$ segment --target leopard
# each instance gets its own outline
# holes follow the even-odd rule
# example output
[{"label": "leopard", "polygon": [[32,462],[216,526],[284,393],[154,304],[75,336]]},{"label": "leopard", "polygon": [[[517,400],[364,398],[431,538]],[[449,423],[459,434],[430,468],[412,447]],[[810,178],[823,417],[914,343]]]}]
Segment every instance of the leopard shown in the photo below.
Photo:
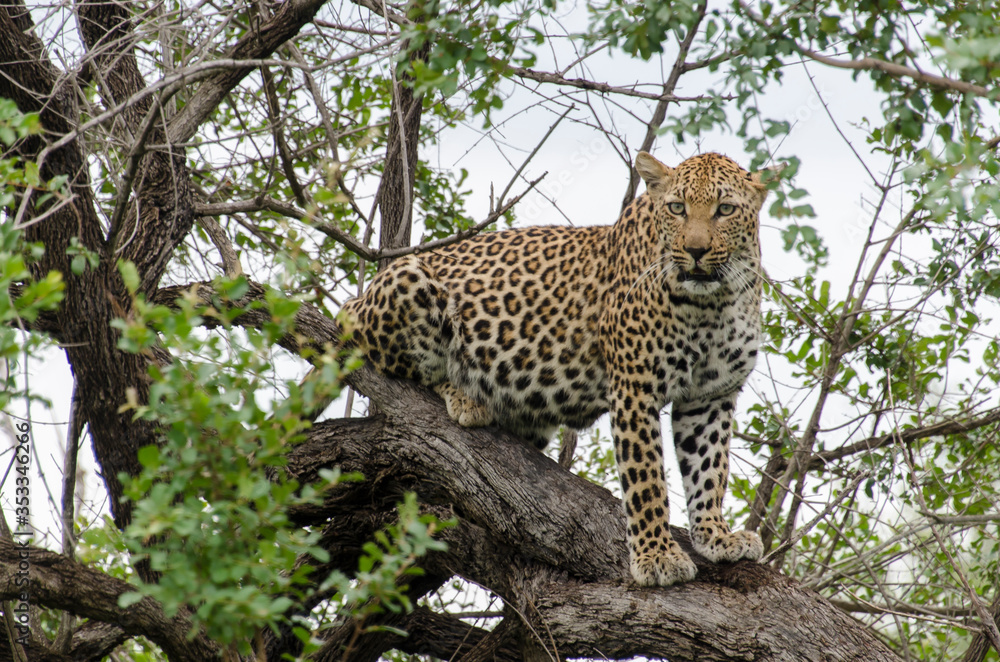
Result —
[{"label": "leopard", "polygon": [[736,400],[755,365],[762,338],[761,313],[762,272],[758,217],[776,168],[748,172],[727,156],[711,152],[690,157],[671,169],[643,150],[633,162],[647,189],[624,208],[614,225],[523,227],[483,233],[446,246],[396,259],[374,277],[365,293],[343,305],[344,322],[360,351],[383,375],[414,380],[433,389],[443,398],[449,417],[463,427],[499,426],[542,448],[560,425],[585,430],[608,411],[624,508],[630,577],[640,587],[668,586],[695,578],[697,566],[671,535],[660,413],[669,405],[672,439],[683,482],[692,549],[712,563],[758,560],[764,551],[760,537],[752,531],[731,531],[721,511],[729,474],[729,450]]}]

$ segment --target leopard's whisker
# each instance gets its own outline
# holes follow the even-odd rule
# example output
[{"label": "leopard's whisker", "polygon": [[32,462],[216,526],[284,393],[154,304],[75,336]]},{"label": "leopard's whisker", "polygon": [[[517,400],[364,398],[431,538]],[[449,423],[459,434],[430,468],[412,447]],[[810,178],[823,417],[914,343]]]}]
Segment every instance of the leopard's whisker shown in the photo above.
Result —
[{"label": "leopard's whisker", "polygon": [[672,262],[661,269],[654,282],[658,285],[662,283],[667,277],[671,271],[680,270],[676,262],[670,261]]},{"label": "leopard's whisker", "polygon": [[755,281],[751,279],[751,275],[759,279],[763,280],[762,270],[752,262],[741,256],[735,259],[732,263],[727,265],[734,280],[740,281],[740,291],[745,291],[755,286]]},{"label": "leopard's whisker", "polygon": [[[647,280],[656,268],[670,259],[670,255],[662,255],[647,266],[637,279],[633,283],[626,294],[625,298],[626,300],[643,281]],[[667,265],[668,269],[673,264],[671,260],[671,263]]]}]

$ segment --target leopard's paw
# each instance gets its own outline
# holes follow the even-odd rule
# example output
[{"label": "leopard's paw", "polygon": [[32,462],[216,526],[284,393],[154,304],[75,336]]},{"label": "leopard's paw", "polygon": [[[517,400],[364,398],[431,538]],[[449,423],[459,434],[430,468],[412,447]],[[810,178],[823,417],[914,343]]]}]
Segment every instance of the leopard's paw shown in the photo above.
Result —
[{"label": "leopard's paw", "polygon": [[694,547],[697,552],[713,563],[736,561],[742,559],[757,560],[763,555],[763,545],[759,535],[753,532],[745,531],[730,532],[726,531],[701,541],[698,536],[694,536],[692,541]]},{"label": "leopard's paw", "polygon": [[483,427],[493,423],[493,416],[484,406],[473,400],[447,381],[434,387],[435,391],[444,399],[449,416],[463,427]]},{"label": "leopard's paw", "polygon": [[471,400],[468,400],[456,420],[462,427],[482,427],[487,426],[493,423],[493,418],[489,411],[483,406]]},{"label": "leopard's paw", "polygon": [[671,541],[667,548],[640,552],[632,551],[630,561],[630,571],[634,581],[641,586],[667,586],[692,580],[697,575],[697,569],[690,557]]}]

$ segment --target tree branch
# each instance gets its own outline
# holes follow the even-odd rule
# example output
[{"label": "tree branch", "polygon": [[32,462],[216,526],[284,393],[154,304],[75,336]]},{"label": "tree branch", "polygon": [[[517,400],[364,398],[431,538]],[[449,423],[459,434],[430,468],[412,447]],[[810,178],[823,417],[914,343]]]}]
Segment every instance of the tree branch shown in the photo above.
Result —
[{"label": "tree branch", "polygon": [[[686,29],[686,33],[679,45],[678,53],[669,75],[663,85],[662,94],[651,117],[646,126],[646,133],[638,151],[651,151],[655,139],[662,124],[665,119],[667,108],[671,100],[667,96],[672,96],[681,76],[685,71],[686,58],[695,37],[698,33],[698,28],[707,11],[707,0],[703,0],[698,5],[696,9],[697,14],[694,23]],[[626,193],[623,199],[622,210],[630,204],[634,198],[638,188],[639,175],[634,166],[630,167],[629,182]]]},{"label": "tree branch", "polygon": [[205,215],[199,215],[198,223],[209,237],[213,244],[219,252],[224,274],[231,279],[244,274],[237,253],[232,243],[222,227],[213,216]]},{"label": "tree branch", "polygon": [[[998,90],[991,91],[981,86],[952,78],[926,73],[914,68],[876,58],[866,57],[856,60],[841,60],[820,54],[801,46],[794,39],[786,39],[785,43],[789,44],[795,51],[812,60],[825,65],[842,69],[866,71],[880,71],[898,79],[906,78],[933,87],[989,98],[997,98]],[[782,34],[782,30],[769,24],[759,15],[754,12],[744,1],[740,0],[738,4],[749,19],[773,35]]]},{"label": "tree branch", "polygon": [[823,55],[796,45],[795,49],[803,55],[817,62],[831,67],[854,70],[880,71],[896,78],[909,78],[917,82],[938,88],[951,90],[973,95],[992,98],[996,97],[996,91],[991,91],[981,86],[955,79],[923,72],[913,68],[871,57],[867,57],[857,60],[840,60]]},{"label": "tree branch", "polygon": [[262,77],[270,128],[276,145],[283,172],[297,202],[301,206],[307,206],[308,202],[305,191],[302,186],[294,169],[294,162],[292,153],[285,138],[284,129],[284,120],[282,116],[274,77],[269,67],[263,66],[259,68]]},{"label": "tree branch", "polygon": [[[181,89],[176,84],[155,97],[141,97],[134,103],[123,108],[121,130],[123,140],[131,144],[123,177],[120,183],[108,239],[102,252],[107,260],[120,257],[134,262],[141,277],[141,290],[147,294],[154,289],[176,247],[188,234],[195,220],[192,211],[193,191],[183,151],[167,149],[147,149],[147,143],[163,143],[165,134],[161,104]],[[80,28],[92,66],[108,107],[125,102],[147,87],[139,68],[134,48],[136,41],[130,9],[125,4],[86,0],[78,5]],[[136,190],[135,200],[129,200],[133,186]]]},{"label": "tree branch", "polygon": [[[627,562],[622,505],[608,491],[574,475],[517,438],[493,428],[464,429],[449,419],[441,402],[427,389],[383,376],[366,366],[346,376],[346,380],[375,403],[382,414],[373,420],[328,421],[314,425],[306,441],[291,450],[287,470],[304,484],[321,466],[339,466],[346,471],[360,470],[369,480],[363,485],[377,500],[414,489],[426,503],[448,503],[462,523],[442,533],[450,551],[426,560],[429,573],[447,569],[501,594],[552,654],[566,657],[602,654],[612,658],[642,655],[668,657],[673,660],[802,660],[896,660],[894,655],[861,626],[814,593],[762,565],[749,562],[716,566],[695,555],[700,580],[664,590],[637,589],[626,583]],[[290,349],[334,343],[341,333],[334,322],[305,305],[298,311],[296,337],[281,341]],[[257,325],[271,319],[265,309],[257,308],[237,317],[236,324]],[[327,511],[311,514],[320,519],[341,512],[334,500]],[[253,284],[250,297],[262,302],[263,288]],[[685,531],[675,528],[675,538],[690,549]],[[201,284],[194,290],[211,301],[211,289]]]},{"label": "tree branch", "polygon": [[263,211],[271,211],[292,218],[296,218],[319,230],[363,259],[371,262],[434,250],[468,238],[477,234],[500,218],[522,200],[525,195],[535,188],[545,175],[544,174],[529,183],[526,189],[473,226],[448,237],[413,246],[390,249],[374,250],[365,245],[351,235],[330,224],[317,220],[316,216],[287,203],[272,198],[260,197],[250,200],[243,200],[220,203],[195,203],[195,214],[204,217]]},{"label": "tree branch", "polygon": [[[130,638],[119,626],[97,621],[88,621],[74,629],[66,649],[59,651],[55,645],[50,647],[36,637],[24,648],[31,662],[98,662],[104,660],[119,646]],[[0,662],[16,662],[9,647],[0,644]]]},{"label": "tree branch", "polygon": [[[274,16],[262,24],[258,29],[249,31],[227,52],[226,57],[236,60],[248,60],[267,57],[289,39],[296,35],[303,25],[310,21],[326,0],[287,0],[277,5],[278,9]],[[247,66],[223,70],[205,79],[182,109],[169,123],[167,134],[169,144],[186,143],[194,134],[207,117],[214,111],[225,95],[258,65],[248,63]]]},{"label": "tree branch", "polygon": [[[635,87],[615,86],[601,82],[596,82],[580,78],[569,79],[557,73],[541,72],[522,67],[512,67],[500,62],[496,64],[506,66],[506,72],[510,75],[539,82],[571,87],[609,94],[615,94],[659,101],[676,102],[694,102],[706,100],[710,97],[703,95],[691,97],[684,97],[662,92],[658,93],[639,91]],[[717,97],[726,100],[736,98],[729,96]]]},{"label": "tree branch", "polygon": [[[410,637],[398,634],[399,629],[408,633],[412,628],[435,624],[426,616],[434,613],[425,608],[418,608],[421,618],[412,618],[418,611],[372,614],[360,618],[352,617],[325,631],[320,635],[325,642],[320,649],[309,658],[316,662],[377,662],[386,651],[398,647]],[[425,575],[410,581],[407,594],[412,602],[437,589],[449,579],[452,574],[448,573],[442,576]],[[456,646],[450,650],[444,647],[448,644],[443,641],[436,642],[435,651],[446,659],[459,652],[463,643],[459,638]],[[445,618],[438,619],[440,624],[451,623]],[[472,629],[466,628],[463,634],[473,635]]]},{"label": "tree branch", "polygon": [[[463,430],[448,420],[441,404],[428,392],[370,373],[351,375],[351,381],[379,403],[383,415],[370,426],[377,436],[355,434],[362,421],[352,421],[348,431],[340,420],[318,423],[307,441],[293,451],[288,470],[301,480],[329,459],[344,469],[379,477],[367,488],[382,496],[414,488],[426,502],[450,501],[462,524],[441,534],[450,551],[426,562],[429,573],[445,568],[501,594],[528,616],[535,630],[555,640],[560,657],[604,655],[610,659],[642,655],[680,660],[786,659],[891,660],[895,657],[870,637],[866,630],[813,593],[759,564],[713,565],[698,557],[699,581],[666,590],[637,589],[623,582],[627,556],[624,541],[621,503],[605,491],[569,473],[518,440],[489,429]],[[686,544],[687,538],[677,529],[677,539]],[[404,399],[390,395],[397,388]]]},{"label": "tree branch", "polygon": [[[990,648],[990,639],[987,634],[985,627],[977,633],[962,658],[961,662],[982,662],[988,653]],[[996,628],[1000,629],[1000,591],[999,591],[990,608],[989,612]]]},{"label": "tree branch", "polygon": [[[125,609],[118,607],[118,599],[122,594],[135,592],[134,586],[71,560],[59,554],[36,547],[18,545],[8,540],[0,540],[0,599],[15,600],[24,589],[18,587],[15,581],[19,564],[26,556],[31,566],[27,590],[34,604],[73,613],[78,616],[115,625],[128,635],[143,635],[161,647],[172,662],[201,662],[216,656],[218,647],[201,633],[189,638],[192,625],[182,614],[170,619],[166,617],[157,603],[150,598],[145,598]],[[105,641],[118,637],[116,632],[104,630],[101,639]]]},{"label": "tree branch", "polygon": [[[960,434],[981,428],[1000,423],[1000,407],[988,410],[975,418],[966,418],[941,421],[927,426],[900,431],[896,430],[883,435],[870,437],[854,443],[813,454],[807,466],[808,471],[824,471],[834,462],[859,453],[869,452],[895,444],[908,445],[914,442],[931,437]],[[769,470],[782,471],[788,466],[788,461],[783,458],[773,466],[769,466]],[[756,443],[762,440],[737,432],[735,436]]]}]

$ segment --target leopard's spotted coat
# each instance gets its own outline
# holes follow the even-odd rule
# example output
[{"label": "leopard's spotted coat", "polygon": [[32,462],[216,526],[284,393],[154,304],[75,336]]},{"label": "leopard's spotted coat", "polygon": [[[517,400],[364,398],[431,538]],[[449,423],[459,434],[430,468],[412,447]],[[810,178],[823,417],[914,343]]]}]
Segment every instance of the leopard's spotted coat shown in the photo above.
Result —
[{"label": "leopard's spotted coat", "polygon": [[767,193],[759,173],[748,173],[726,156],[710,153],[690,158],[672,170],[644,152],[635,161],[648,191],[628,206],[613,227],[537,227],[484,234],[429,253],[400,259],[378,275],[364,295],[344,306],[354,323],[355,339],[378,370],[433,386],[446,402],[449,414],[463,426],[480,426],[495,422],[543,446],[558,424],[582,429],[609,411],[627,517],[632,576],[640,585],[666,585],[694,578],[697,568],[670,536],[660,421],[660,410],[672,402],[673,441],[684,483],[694,548],[713,562],[760,558],[763,546],[755,533],[730,531],[721,511],[728,475],[728,451],[735,399],[754,365],[760,341],[760,259],[758,214]]}]

